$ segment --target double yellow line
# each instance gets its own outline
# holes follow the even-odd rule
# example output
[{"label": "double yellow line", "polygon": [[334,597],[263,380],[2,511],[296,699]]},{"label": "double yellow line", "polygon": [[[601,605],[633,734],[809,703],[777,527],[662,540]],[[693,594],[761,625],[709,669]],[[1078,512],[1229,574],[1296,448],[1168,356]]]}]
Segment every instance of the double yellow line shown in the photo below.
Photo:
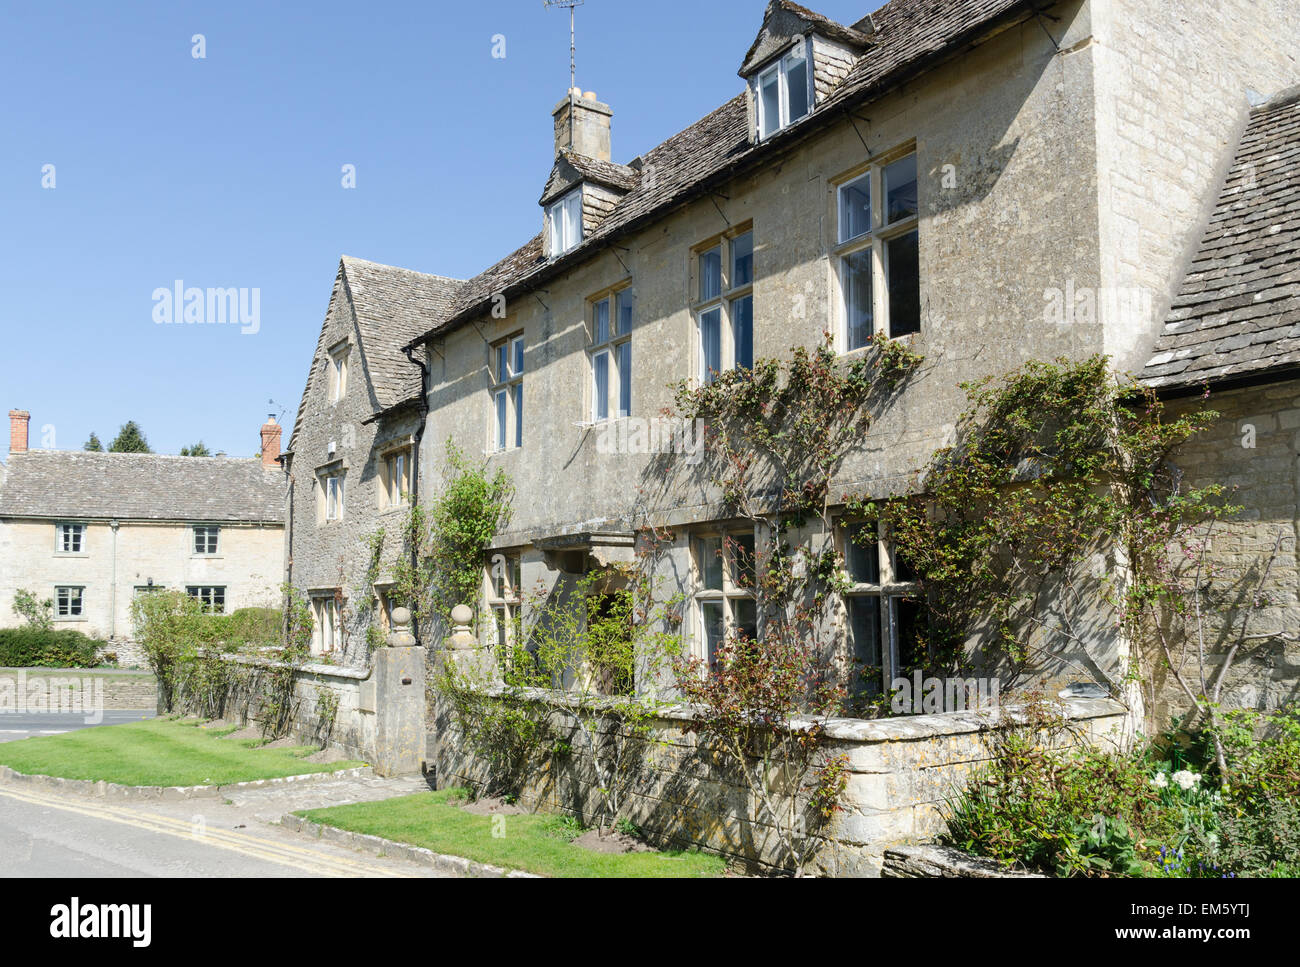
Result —
[{"label": "double yellow line", "polygon": [[0,787],[0,794],[30,804],[44,806],[92,818],[104,820],[219,848],[260,860],[294,868],[312,875],[330,877],[390,876],[410,878],[416,874],[378,869],[371,865],[341,857],[325,855],[311,848],[292,845],[243,832],[205,827],[201,834],[196,834],[193,822],[186,820],[109,804],[82,804],[63,799]]}]

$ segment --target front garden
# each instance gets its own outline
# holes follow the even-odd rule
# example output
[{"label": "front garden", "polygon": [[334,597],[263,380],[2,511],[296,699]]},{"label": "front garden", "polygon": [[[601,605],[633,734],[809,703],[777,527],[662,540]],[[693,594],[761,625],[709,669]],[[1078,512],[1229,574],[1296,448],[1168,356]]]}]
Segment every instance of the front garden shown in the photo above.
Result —
[{"label": "front garden", "polygon": [[1208,878],[1300,876],[1300,706],[1265,715],[1243,710],[1223,714],[1219,733],[1228,773],[1221,773],[1214,744],[1205,733],[1193,737],[1175,730],[1128,753],[1081,747],[1067,752],[1051,751],[1052,741],[1065,726],[1044,708],[1032,725],[997,734],[993,759],[948,805],[944,843],[996,861],[1005,868],[1041,872],[1059,876]]}]

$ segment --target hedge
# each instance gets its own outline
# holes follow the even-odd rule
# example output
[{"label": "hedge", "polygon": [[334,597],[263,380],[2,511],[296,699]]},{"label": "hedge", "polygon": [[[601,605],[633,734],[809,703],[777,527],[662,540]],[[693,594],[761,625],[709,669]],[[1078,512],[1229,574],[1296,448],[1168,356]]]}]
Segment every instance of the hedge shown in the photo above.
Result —
[{"label": "hedge", "polygon": [[0,666],[13,667],[93,667],[98,664],[97,653],[106,643],[91,638],[79,631],[68,629],[48,630],[28,626],[13,628],[0,628]]}]

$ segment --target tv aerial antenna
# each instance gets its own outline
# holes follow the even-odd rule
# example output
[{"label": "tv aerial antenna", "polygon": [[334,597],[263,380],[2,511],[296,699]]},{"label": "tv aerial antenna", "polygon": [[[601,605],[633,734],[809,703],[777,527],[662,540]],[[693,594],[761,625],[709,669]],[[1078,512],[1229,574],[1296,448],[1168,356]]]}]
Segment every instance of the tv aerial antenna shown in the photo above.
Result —
[{"label": "tv aerial antenna", "polygon": [[567,8],[569,12],[570,26],[570,71],[571,75],[570,88],[570,93],[576,85],[576,45],[575,22],[575,8],[585,4],[585,0],[542,0],[546,9],[553,7]]}]

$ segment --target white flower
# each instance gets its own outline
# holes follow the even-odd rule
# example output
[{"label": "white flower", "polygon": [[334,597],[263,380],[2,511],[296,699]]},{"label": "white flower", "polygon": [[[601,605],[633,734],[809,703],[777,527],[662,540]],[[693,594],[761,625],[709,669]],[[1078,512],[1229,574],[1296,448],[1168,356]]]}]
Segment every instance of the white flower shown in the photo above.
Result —
[{"label": "white flower", "polygon": [[1179,785],[1179,787],[1185,791],[1189,790],[1199,783],[1202,777],[1187,770],[1180,770],[1171,776],[1172,780]]},{"label": "white flower", "polygon": [[1168,785],[1168,780],[1165,774],[1161,772],[1157,772],[1151,780],[1152,785],[1158,788],[1166,788]]}]

